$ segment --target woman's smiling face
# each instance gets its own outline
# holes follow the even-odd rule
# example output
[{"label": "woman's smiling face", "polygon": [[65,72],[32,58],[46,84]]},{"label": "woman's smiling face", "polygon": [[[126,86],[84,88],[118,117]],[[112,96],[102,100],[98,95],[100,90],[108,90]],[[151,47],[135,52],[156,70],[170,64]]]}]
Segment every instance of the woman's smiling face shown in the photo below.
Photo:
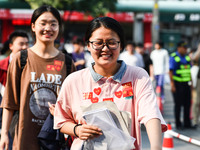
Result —
[{"label": "woman's smiling face", "polygon": [[59,31],[59,24],[57,19],[53,16],[51,12],[46,12],[42,14],[41,14],[37,19],[33,25],[32,23],[32,28],[33,32],[35,32],[36,37],[36,41],[38,40],[44,42],[55,42],[53,41],[57,38]]},{"label": "woman's smiling face", "polygon": [[[92,34],[89,40],[90,41],[88,44],[88,49],[91,53],[92,56],[95,62],[95,66],[100,66],[104,68],[111,67],[116,65],[117,61],[120,51],[121,48],[120,43],[120,39],[116,32],[113,31],[113,30],[105,28],[106,27],[101,26],[101,27],[95,30]],[[118,42],[119,46],[114,50],[110,50],[106,45],[105,43],[104,47],[100,50],[95,50],[91,42],[94,42],[92,41],[97,41],[101,42],[106,43],[110,41]]]}]

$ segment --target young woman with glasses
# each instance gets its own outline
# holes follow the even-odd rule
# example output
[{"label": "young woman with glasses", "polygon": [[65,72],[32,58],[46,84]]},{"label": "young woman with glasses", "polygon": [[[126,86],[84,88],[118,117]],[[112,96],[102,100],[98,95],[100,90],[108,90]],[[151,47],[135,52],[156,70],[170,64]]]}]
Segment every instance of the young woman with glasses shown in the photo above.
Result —
[{"label": "young woman with glasses", "polygon": [[84,141],[103,135],[102,131],[99,127],[87,124],[85,120],[82,117],[81,107],[86,107],[94,103],[106,101],[111,101],[115,103],[120,111],[126,111],[130,113],[132,118],[132,125],[131,127],[132,131],[130,135],[136,138],[135,145],[136,150],[141,150],[140,123],[144,123],[146,126],[151,145],[151,150],[162,150],[162,132],[166,131],[167,128],[162,116],[157,105],[156,97],[154,93],[150,78],[146,72],[141,68],[128,66],[122,61],[118,61],[118,57],[125,44],[124,41],[124,33],[120,24],[114,19],[107,17],[99,17],[90,22],[85,35],[85,39],[87,43],[87,47],[95,61],[88,68],[72,73],[65,79],[56,103],[54,117],[54,128],[58,129],[62,132],[76,137],[72,145],[71,150],[81,150]]},{"label": "young woman with glasses", "polygon": [[[17,127],[15,131],[15,135],[13,143],[13,149],[24,150],[41,150],[37,137],[43,124],[49,113],[49,111],[53,114],[54,109],[54,105],[56,102],[58,94],[61,88],[62,83],[67,75],[67,69],[65,61],[65,55],[56,48],[54,46],[54,42],[58,36],[61,28],[61,19],[58,10],[50,6],[44,5],[35,10],[33,13],[31,21],[31,27],[35,41],[34,45],[27,50],[28,55],[26,61],[23,71],[21,67],[20,53],[17,53],[15,59],[14,57],[9,67],[7,83],[3,100],[2,104],[3,108],[3,117],[1,135],[0,149],[3,150],[4,148],[7,150],[9,141],[8,138],[8,132],[13,113],[15,110],[19,110],[19,122]],[[72,62],[71,72],[73,72],[75,68]]]}]

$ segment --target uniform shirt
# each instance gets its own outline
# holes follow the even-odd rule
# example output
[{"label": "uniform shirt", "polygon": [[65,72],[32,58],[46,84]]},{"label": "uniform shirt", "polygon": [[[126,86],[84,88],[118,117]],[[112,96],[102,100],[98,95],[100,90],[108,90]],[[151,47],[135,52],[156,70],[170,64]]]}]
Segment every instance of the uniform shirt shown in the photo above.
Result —
[{"label": "uniform shirt", "polygon": [[13,149],[22,150],[39,150],[39,148],[37,136],[46,118],[49,113],[49,109],[48,102],[52,103],[56,103],[57,97],[60,90],[62,82],[66,76],[65,55],[60,52],[56,57],[46,59],[42,58],[35,54],[32,50],[28,50],[28,55],[27,62],[21,75],[20,58],[20,52],[17,53],[11,62],[9,66],[6,86],[4,95],[2,103],[3,108],[6,108],[14,110],[19,110],[19,126],[18,133],[15,135],[13,143]]},{"label": "uniform shirt", "polygon": [[[81,106],[88,106],[93,103],[96,103],[108,100],[109,101],[113,101],[117,106],[120,111],[126,111],[131,113],[132,121],[132,130],[131,134],[136,140],[135,144],[136,150],[140,150],[141,145],[140,122],[146,124],[149,120],[153,118],[157,118],[161,121],[162,127],[161,127],[163,132],[167,129],[166,124],[163,118],[157,105],[156,97],[152,86],[151,82],[147,73],[144,69],[138,67],[134,67],[127,65],[122,61],[120,61],[121,66],[117,73],[113,76],[107,78],[100,75],[96,73],[91,64],[89,67],[73,73],[68,76],[65,80],[62,87],[55,107],[54,118],[54,128],[57,129],[61,128],[66,122],[79,123],[82,118],[82,113]],[[79,138],[75,138],[72,145],[71,150],[80,150],[83,142]]]},{"label": "uniform shirt", "polygon": [[[179,66],[179,64],[187,65],[188,63],[186,59],[185,58],[186,55],[183,56],[181,55],[177,52],[175,52],[178,57],[179,55],[180,61],[178,64],[175,60],[174,57],[170,57],[169,65],[169,69],[172,70],[173,70],[173,75],[176,75],[176,70],[179,69],[180,69]],[[191,63],[190,61],[190,65],[191,67]]]}]

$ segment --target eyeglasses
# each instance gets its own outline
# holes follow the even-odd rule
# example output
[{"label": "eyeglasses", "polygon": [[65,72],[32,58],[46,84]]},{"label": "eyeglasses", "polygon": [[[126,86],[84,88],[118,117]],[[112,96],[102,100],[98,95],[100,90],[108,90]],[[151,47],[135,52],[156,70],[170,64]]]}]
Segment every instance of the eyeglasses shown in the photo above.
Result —
[{"label": "eyeglasses", "polygon": [[37,25],[43,30],[47,30],[48,28],[49,26],[51,30],[56,31],[59,29],[59,24],[56,22],[40,22],[42,23],[35,24]]},{"label": "eyeglasses", "polygon": [[108,49],[112,50],[116,50],[119,46],[120,41],[117,41],[111,40],[109,41],[104,43],[103,41],[87,41],[92,44],[92,48],[95,50],[102,50],[106,44],[107,48],[108,46]]}]

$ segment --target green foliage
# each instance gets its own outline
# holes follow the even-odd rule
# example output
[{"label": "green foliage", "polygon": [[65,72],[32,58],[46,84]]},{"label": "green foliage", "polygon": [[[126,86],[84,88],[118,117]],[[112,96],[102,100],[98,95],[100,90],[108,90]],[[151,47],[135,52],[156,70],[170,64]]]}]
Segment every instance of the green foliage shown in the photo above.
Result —
[{"label": "green foliage", "polygon": [[44,4],[48,4],[51,5],[56,8],[60,10],[74,10],[86,12],[86,13],[91,15],[94,17],[100,16],[104,16],[107,12],[110,12],[115,11],[115,3],[118,1],[116,0],[24,0],[29,3],[32,9],[35,9],[40,6]]},{"label": "green foliage", "polygon": [[93,17],[104,16],[107,12],[111,11],[115,11],[115,3],[118,1],[116,0],[79,0],[79,2],[77,6],[77,10],[82,10],[86,12],[91,14]]},{"label": "green foliage", "polygon": [[24,2],[24,0],[6,0],[9,2]]},{"label": "green foliage", "polygon": [[47,5],[51,5],[56,8],[59,9],[63,10],[61,9],[63,9],[65,4],[66,4],[67,1],[70,1],[68,0],[24,0],[29,3],[32,9],[35,9],[42,5],[47,4]]}]

